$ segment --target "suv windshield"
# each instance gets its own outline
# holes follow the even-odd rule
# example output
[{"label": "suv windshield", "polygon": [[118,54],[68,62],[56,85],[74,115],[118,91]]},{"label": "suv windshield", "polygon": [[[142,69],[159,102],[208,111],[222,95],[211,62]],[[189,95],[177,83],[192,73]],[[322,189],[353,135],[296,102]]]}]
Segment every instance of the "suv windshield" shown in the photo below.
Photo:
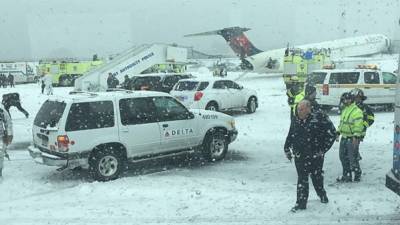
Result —
[{"label": "suv windshield", "polygon": [[176,91],[192,91],[196,90],[199,83],[198,81],[183,81],[179,82],[175,88]]},{"label": "suv windshield", "polygon": [[324,81],[327,74],[328,73],[322,72],[313,72],[308,78],[308,82],[313,85],[319,84],[323,84]]},{"label": "suv windshield", "polygon": [[42,106],[36,116],[34,121],[34,125],[44,128],[45,128],[49,125],[51,127],[55,127],[59,121],[62,116],[63,113],[67,103],[54,101],[47,100]]}]

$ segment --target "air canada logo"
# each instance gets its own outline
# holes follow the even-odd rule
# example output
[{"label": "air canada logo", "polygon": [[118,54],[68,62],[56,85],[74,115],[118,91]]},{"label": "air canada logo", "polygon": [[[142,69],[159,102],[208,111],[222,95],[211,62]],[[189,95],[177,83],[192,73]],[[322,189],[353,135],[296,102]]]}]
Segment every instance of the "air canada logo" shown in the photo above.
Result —
[{"label": "air canada logo", "polygon": [[182,129],[166,130],[164,133],[164,137],[171,137],[184,136],[193,134],[194,132],[192,128],[184,128]]}]

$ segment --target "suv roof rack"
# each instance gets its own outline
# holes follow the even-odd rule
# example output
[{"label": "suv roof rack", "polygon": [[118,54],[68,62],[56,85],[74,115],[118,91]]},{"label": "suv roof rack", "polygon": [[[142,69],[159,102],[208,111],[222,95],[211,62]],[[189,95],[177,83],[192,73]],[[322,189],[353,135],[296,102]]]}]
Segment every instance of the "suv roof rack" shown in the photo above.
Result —
[{"label": "suv roof rack", "polygon": [[92,92],[80,91],[70,91],[69,93],[70,95],[79,94],[84,94],[94,97],[99,95],[97,94]]},{"label": "suv roof rack", "polygon": [[115,92],[119,91],[120,92],[133,93],[133,91],[131,90],[120,88],[110,88],[106,89],[106,92]]}]

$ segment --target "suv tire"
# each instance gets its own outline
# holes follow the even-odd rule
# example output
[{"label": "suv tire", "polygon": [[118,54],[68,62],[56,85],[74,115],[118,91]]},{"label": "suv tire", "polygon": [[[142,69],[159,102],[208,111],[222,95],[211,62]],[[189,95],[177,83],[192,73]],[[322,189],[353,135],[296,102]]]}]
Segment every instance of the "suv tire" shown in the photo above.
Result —
[{"label": "suv tire", "polygon": [[246,112],[249,114],[254,113],[256,111],[257,105],[257,101],[255,97],[250,97],[247,104],[246,108]]},{"label": "suv tire", "polygon": [[228,142],[227,138],[225,134],[226,133],[221,130],[214,130],[216,131],[209,132],[206,136],[202,146],[202,153],[204,158],[209,161],[218,161],[222,160],[225,156],[227,152],[228,148]]},{"label": "suv tire", "polygon": [[113,180],[118,178],[122,172],[124,168],[125,161],[120,151],[117,151],[109,147],[101,149],[94,152],[89,159],[89,173],[95,180],[100,181],[108,181]]},{"label": "suv tire", "polygon": [[218,104],[214,102],[210,102],[206,105],[205,109],[207,110],[216,111],[218,112],[219,108],[218,110]]}]

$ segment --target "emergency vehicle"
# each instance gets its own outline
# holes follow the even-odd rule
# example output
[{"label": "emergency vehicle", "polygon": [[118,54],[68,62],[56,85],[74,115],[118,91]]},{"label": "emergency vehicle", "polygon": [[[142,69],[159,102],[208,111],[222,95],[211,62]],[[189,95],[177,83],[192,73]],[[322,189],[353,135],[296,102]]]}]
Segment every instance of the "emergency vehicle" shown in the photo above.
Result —
[{"label": "emergency vehicle", "polygon": [[317,92],[317,100],[320,105],[327,109],[330,109],[339,105],[341,96],[344,92],[348,92],[355,88],[361,89],[368,98],[365,102],[366,104],[375,105],[385,105],[393,109],[395,90],[395,85],[397,78],[396,74],[378,70],[375,65],[360,65],[354,69],[331,69],[315,70],[308,78],[308,83],[315,85]]},{"label": "emergency vehicle", "polygon": [[52,77],[52,82],[54,86],[69,86],[73,85],[75,79],[80,76],[94,68],[104,63],[100,60],[95,61],[60,61],[44,62],[40,62],[39,67],[39,74],[42,76],[49,73]]},{"label": "emergency vehicle", "polygon": [[[330,65],[331,61],[329,55],[329,51],[326,49],[317,49],[304,51],[303,49],[291,49],[287,48],[285,52],[283,72],[283,78],[287,88],[294,82],[298,82],[301,84],[305,83],[308,75],[313,71],[318,69],[322,69],[326,65]],[[291,79],[296,76],[296,80]]]}]

